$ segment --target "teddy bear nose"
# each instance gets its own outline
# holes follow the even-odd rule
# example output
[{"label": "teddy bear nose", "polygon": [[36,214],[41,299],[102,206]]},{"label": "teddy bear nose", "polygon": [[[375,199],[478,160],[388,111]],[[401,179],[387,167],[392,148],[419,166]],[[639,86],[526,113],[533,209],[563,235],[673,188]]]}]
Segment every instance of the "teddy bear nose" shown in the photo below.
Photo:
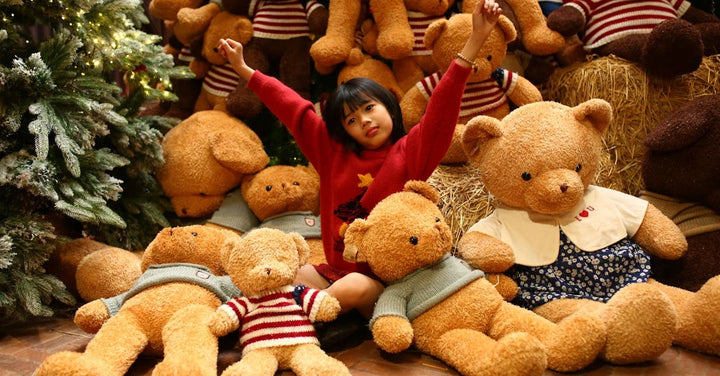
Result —
[{"label": "teddy bear nose", "polygon": [[267,275],[270,275],[272,271],[272,269],[270,268],[265,268],[265,271]]},{"label": "teddy bear nose", "polygon": [[567,183],[564,183],[560,185],[560,189],[562,193],[564,193],[568,190],[569,186],[568,187]]}]

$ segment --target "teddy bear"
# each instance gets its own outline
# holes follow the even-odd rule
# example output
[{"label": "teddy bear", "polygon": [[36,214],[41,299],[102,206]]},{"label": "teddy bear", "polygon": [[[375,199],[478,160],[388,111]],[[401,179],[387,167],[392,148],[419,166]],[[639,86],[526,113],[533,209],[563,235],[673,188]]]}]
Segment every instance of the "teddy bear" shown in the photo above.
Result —
[{"label": "teddy bear", "polygon": [[272,375],[278,370],[290,369],[299,375],[351,375],[344,363],[329,356],[321,349],[312,323],[316,321],[329,321],[334,319],[340,311],[340,303],[325,291],[309,288],[302,285],[293,285],[298,269],[307,262],[310,248],[299,233],[287,233],[278,229],[264,228],[251,231],[241,238],[228,239],[220,251],[224,268],[237,287],[243,292],[243,296],[236,296],[218,308],[209,323],[209,329],[219,337],[240,329],[241,360],[225,369],[222,376],[245,375]]},{"label": "teddy bear", "polygon": [[571,0],[563,2],[563,6],[550,13],[547,20],[547,26],[566,36],[582,34],[585,51],[602,56],[612,55],[639,64],[649,75],[661,78],[670,78],[695,71],[699,67],[704,55],[710,55],[720,53],[720,20],[713,15],[694,7],[687,1],[654,0],[640,1],[614,0]]},{"label": "teddy bear", "polygon": [[[231,13],[227,11],[221,11],[214,16],[203,35],[202,59],[194,59],[190,64],[190,69],[199,77],[203,78],[203,84],[194,106],[194,112],[209,110],[230,111],[227,107],[227,103],[229,96],[236,91],[241,79],[227,59],[218,49],[219,39],[232,39],[244,44],[252,38],[253,25],[247,17]],[[235,116],[241,115],[229,112]]]},{"label": "teddy bear", "polygon": [[[344,259],[367,262],[374,273],[388,285],[377,302],[369,325],[375,342],[384,352],[397,353],[413,345],[419,350],[442,360],[464,375],[540,375],[548,368],[558,371],[575,371],[583,368],[593,361],[602,348],[605,328],[600,319],[590,314],[579,313],[556,324],[532,312],[506,302],[481,270],[452,255],[452,234],[438,207],[439,192],[423,181],[408,181],[401,192],[394,193],[379,202],[366,218],[354,220],[346,229]],[[507,262],[503,257],[495,258],[490,257],[484,261],[490,266]]]},{"label": "teddy bear", "polygon": [[[200,58],[202,40],[199,38],[207,27],[210,20],[220,9],[216,3],[211,2],[205,5],[203,0],[151,0],[148,5],[148,12],[150,16],[163,21],[168,34],[166,38],[168,42],[164,49],[166,53],[173,56],[175,66],[188,66],[194,58]],[[171,79],[171,90],[178,97],[177,101],[163,101],[142,111],[141,116],[154,115],[185,119],[194,112],[194,106],[201,89],[202,79],[196,77]],[[191,38],[188,34],[192,34]]]},{"label": "teddy bear", "polygon": [[[246,16],[252,20],[253,26],[252,38],[244,47],[243,51],[245,60],[248,65],[266,74],[274,76],[305,98],[310,100],[312,64],[309,53],[312,42],[311,36],[324,35],[328,20],[328,10],[321,2],[314,0],[224,0],[223,5],[224,9],[235,14]],[[247,87],[245,80],[241,79],[236,88],[227,98],[227,109],[233,115],[244,118],[253,118],[259,115],[264,107],[258,96]]]},{"label": "teddy bear", "polygon": [[53,375],[124,375],[141,353],[164,357],[155,367],[152,375],[217,375],[218,339],[209,329],[210,320],[218,306],[241,293],[224,272],[220,252],[225,241],[238,236],[233,233],[200,225],[171,227],[161,230],[145,250],[142,260],[143,274],[131,289],[119,296],[91,301],[78,309],[74,320],[77,326],[89,333],[96,333],[83,352],[61,351],[45,359],[36,371],[36,376]]},{"label": "teddy bear", "polygon": [[141,275],[141,260],[142,252],[132,252],[97,241],[90,237],[81,237],[57,245],[46,265],[47,272],[58,277],[65,285],[68,291],[74,295],[79,296],[87,302],[102,298],[108,298],[122,293],[128,290]]},{"label": "teddy bear", "polygon": [[310,247],[309,262],[314,265],[326,262],[321,238],[319,210],[320,200],[320,189],[319,176],[312,166],[298,165],[294,166],[282,165],[273,165],[253,174],[245,175],[239,188],[229,193],[221,205],[208,220],[205,224],[230,230],[242,235],[256,228],[273,228],[301,234]]},{"label": "teddy bear", "polygon": [[164,163],[156,172],[156,176],[165,194],[169,197],[175,213],[180,217],[205,217],[210,215],[220,206],[227,192],[239,185],[245,175],[258,172],[270,162],[260,139],[244,122],[222,111],[209,110],[197,112],[174,127],[166,133],[162,142]]},{"label": "teddy bear", "polygon": [[[464,122],[479,114],[502,118],[510,112],[510,103],[518,106],[542,100],[541,92],[530,82],[516,73],[499,68],[505,56],[507,44],[515,39],[516,35],[515,29],[509,20],[501,15],[477,55],[473,69],[468,80],[461,104],[459,119],[451,145],[442,162],[443,164],[462,163],[468,161],[460,142]],[[444,70],[448,68],[470,35],[472,28],[471,14],[463,13],[454,15],[447,19],[441,19],[434,22],[428,27],[425,37],[425,46],[433,51],[432,56],[441,70],[423,79],[405,93],[400,103],[404,125],[407,131],[418,124],[426,109],[428,101]]]},{"label": "teddy bear", "polygon": [[673,344],[712,354],[720,353],[720,317],[715,313],[720,307],[720,277],[712,278],[696,293],[665,285],[651,279],[650,255],[668,259],[677,259],[688,249],[685,237],[674,223],[648,202],[631,195],[591,184],[597,172],[603,149],[602,135],[612,121],[611,105],[602,99],[591,99],[573,107],[550,101],[537,102],[520,107],[501,120],[481,115],[468,122],[462,140],[471,164],[478,168],[478,176],[497,203],[494,212],[470,227],[458,241],[458,254],[468,262],[503,255],[515,261],[505,272],[518,283],[518,294],[512,302],[556,322],[579,312],[595,312],[605,323],[607,339],[599,358],[614,364],[631,364],[655,359]]},{"label": "teddy bear", "polygon": [[645,151],[642,156],[640,172],[646,188],[639,196],[652,203],[680,227],[688,242],[688,250],[679,260],[652,259],[653,278],[661,282],[695,292],[711,278],[720,274],[720,183],[716,178],[718,172],[717,153],[720,142],[720,94],[702,96],[684,104],[664,117],[644,138]]}]

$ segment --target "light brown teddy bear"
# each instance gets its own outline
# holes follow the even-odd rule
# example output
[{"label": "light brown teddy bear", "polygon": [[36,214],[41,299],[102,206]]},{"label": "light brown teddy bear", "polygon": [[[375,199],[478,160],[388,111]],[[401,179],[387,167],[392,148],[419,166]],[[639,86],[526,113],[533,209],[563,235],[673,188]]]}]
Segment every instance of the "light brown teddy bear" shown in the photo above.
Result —
[{"label": "light brown teddy bear", "polygon": [[155,173],[164,192],[170,199],[175,212],[179,217],[203,217],[208,216],[218,209],[224,198],[226,193],[240,184],[244,176],[260,171],[269,161],[260,138],[242,121],[221,111],[199,111],[167,132],[162,142],[165,164]]},{"label": "light brown teddy bear", "polygon": [[[512,24],[505,16],[500,16],[498,22],[477,54],[473,71],[467,81],[466,89],[463,95],[458,123],[452,143],[442,162],[446,164],[466,162],[467,158],[461,146],[460,139],[465,123],[473,117],[482,114],[501,119],[510,112],[510,102],[517,106],[542,100],[541,92],[531,83],[515,73],[499,68],[505,56],[507,44],[516,38],[516,33]],[[460,52],[472,29],[471,14],[456,14],[446,20],[437,20],[428,27],[425,37],[425,45],[433,51],[433,58],[441,70],[419,82],[405,93],[400,105],[406,130],[418,124],[426,109],[428,101],[444,70],[448,68],[455,57]]]},{"label": "light brown teddy bear", "polygon": [[217,375],[218,338],[207,327],[215,311],[221,304],[240,293],[223,271],[220,250],[226,239],[239,236],[229,232],[198,225],[163,229],[147,247],[142,260],[143,275],[129,291],[117,297],[93,301],[84,305],[76,312],[75,323],[86,332],[96,333],[82,353],[65,351],[54,354],[44,360],[36,372],[36,376],[79,375],[123,376],[141,353],[164,357],[154,370],[152,375]]},{"label": "light brown teddy bear", "polygon": [[324,291],[292,285],[299,267],[307,262],[309,247],[300,234],[288,233],[275,229],[256,229],[248,233],[242,238],[230,239],[222,247],[223,266],[233,281],[243,291],[243,296],[233,298],[217,310],[208,327],[218,336],[226,335],[240,328],[240,345],[242,349],[242,359],[225,370],[223,376],[241,375],[248,376],[273,375],[278,370],[290,369],[300,376],[330,375],[334,376],[351,375],[344,363],[329,356],[321,349],[312,323],[316,321],[329,321],[335,319],[340,310],[339,302]]},{"label": "light brown teddy bear", "polygon": [[220,39],[232,39],[244,44],[248,43],[252,37],[253,33],[252,23],[247,17],[230,13],[226,11],[222,11],[213,17],[203,36],[202,59],[194,59],[190,64],[190,68],[197,77],[204,78],[202,87],[195,103],[194,111],[214,110],[227,111],[227,99],[237,89],[240,78],[226,58],[217,49]]},{"label": "light brown teddy bear", "polygon": [[439,193],[426,182],[412,181],[405,184],[405,191],[392,194],[377,204],[365,220],[357,219],[350,224],[345,235],[345,259],[367,261],[375,274],[388,284],[376,305],[370,325],[374,340],[383,350],[393,353],[403,351],[413,344],[421,351],[443,360],[464,375],[542,375],[546,367],[559,371],[572,371],[580,369],[593,362],[605,342],[605,327],[597,317],[580,313],[555,324],[532,312],[506,302],[481,272],[450,254],[453,242],[449,227],[437,206]]},{"label": "light brown teddy bear", "polygon": [[245,176],[240,188],[228,194],[220,207],[207,222],[207,225],[231,230],[241,235],[257,228],[273,228],[302,235],[310,247],[309,263],[314,264],[326,263],[320,230],[319,206],[320,202],[320,189],[319,176],[312,166],[302,166],[273,165],[266,168],[257,173]]},{"label": "light brown teddy bear", "polygon": [[[595,312],[606,324],[607,338],[601,357],[610,363],[621,364],[641,362],[656,358],[673,343],[695,350],[720,355],[720,277],[712,278],[696,293],[663,285],[651,279],[649,254],[675,260],[685,252],[687,244],[684,236],[673,222],[647,201],[617,191],[591,185],[598,168],[603,146],[602,133],[610,124],[613,109],[604,100],[592,99],[573,107],[553,102],[540,102],[520,107],[502,120],[481,116],[469,122],[463,136],[463,143],[471,162],[479,168],[479,177],[498,204],[495,212],[468,229],[457,245],[459,254],[468,261],[502,256],[514,259],[515,265],[506,272],[518,283],[519,291],[514,303],[529,309],[555,322],[579,312]],[[583,338],[584,329],[575,334]]]},{"label": "light brown teddy bear", "polygon": [[55,275],[64,283],[70,293],[78,295],[86,302],[102,298],[108,298],[122,293],[128,290],[142,274],[141,267],[141,260],[142,252],[131,252],[121,248],[113,247],[88,237],[83,237],[58,245],[48,261],[46,266],[48,273]]}]

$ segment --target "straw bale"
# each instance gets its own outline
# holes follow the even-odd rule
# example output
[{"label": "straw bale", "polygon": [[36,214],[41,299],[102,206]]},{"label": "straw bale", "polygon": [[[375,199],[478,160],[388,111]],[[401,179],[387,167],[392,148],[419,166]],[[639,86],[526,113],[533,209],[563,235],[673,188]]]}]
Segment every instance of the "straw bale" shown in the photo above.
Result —
[{"label": "straw bale", "polygon": [[[697,71],[671,80],[661,80],[649,77],[636,65],[613,56],[607,57],[590,56],[587,61],[556,70],[547,83],[540,87],[544,99],[559,102],[569,106],[574,106],[592,98],[600,98],[609,102],[614,109],[613,120],[604,137],[604,152],[595,184],[635,195],[644,187],[639,169],[644,148],[642,141],[648,132],[663,117],[682,104],[701,96],[720,93],[720,54],[705,58]],[[456,245],[458,240],[470,226],[491,213],[494,208],[494,200],[487,192],[480,178],[476,167],[469,165],[440,165],[427,181],[441,192],[439,206],[451,229]]]}]

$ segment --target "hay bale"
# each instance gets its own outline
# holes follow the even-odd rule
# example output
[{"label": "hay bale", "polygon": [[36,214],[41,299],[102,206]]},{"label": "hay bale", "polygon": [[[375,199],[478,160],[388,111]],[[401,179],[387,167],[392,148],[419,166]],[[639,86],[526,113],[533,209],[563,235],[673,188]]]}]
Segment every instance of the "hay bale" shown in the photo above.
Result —
[{"label": "hay bale", "polygon": [[[637,195],[643,186],[640,170],[641,159],[644,148],[642,141],[650,129],[667,114],[679,106],[700,96],[720,93],[720,54],[705,58],[697,71],[672,80],[661,80],[648,77],[638,66],[618,58],[591,56],[588,61],[556,70],[547,83],[540,87],[544,99],[559,102],[569,106],[574,106],[592,98],[600,98],[609,102],[614,110],[614,118],[604,137],[605,152],[599,168],[596,184],[631,194]],[[440,165],[427,181],[440,192],[439,206],[453,233],[455,244],[469,227],[492,212],[494,208],[494,200],[487,192],[480,178],[476,167],[469,165]]]},{"label": "hay bale", "polygon": [[592,98],[600,98],[609,102],[614,110],[614,118],[604,137],[604,147],[606,152],[599,168],[596,184],[631,194],[636,196],[644,185],[640,174],[641,160],[644,149],[642,141],[650,130],[665,116],[681,105],[701,96],[720,93],[720,54],[704,58],[699,70],[671,80],[665,80],[649,77],[635,64],[613,56],[606,57],[590,56],[587,62],[580,63],[556,70],[547,82],[540,87],[544,99],[554,101],[573,106]]}]

